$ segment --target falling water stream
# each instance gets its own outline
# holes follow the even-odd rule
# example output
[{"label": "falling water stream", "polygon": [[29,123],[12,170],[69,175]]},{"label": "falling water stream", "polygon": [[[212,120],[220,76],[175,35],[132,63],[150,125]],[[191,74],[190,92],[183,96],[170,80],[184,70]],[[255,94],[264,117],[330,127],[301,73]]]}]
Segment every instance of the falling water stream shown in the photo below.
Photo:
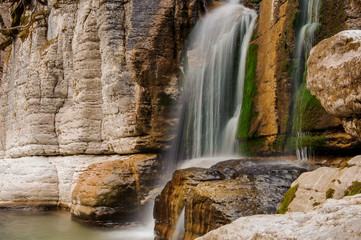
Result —
[{"label": "falling water stream", "polygon": [[[257,15],[255,11],[247,8],[239,4],[239,0],[230,0],[204,17],[195,27],[191,34],[186,59],[186,68],[183,86],[182,107],[177,141],[171,151],[174,160],[197,159],[203,157],[218,157],[218,161],[227,159],[226,155],[234,155],[235,151],[236,135],[238,120],[241,111],[247,50]],[[154,221],[150,215],[149,222],[153,222],[149,226],[125,230],[104,232],[94,231],[85,239],[153,239]],[[67,236],[68,240],[82,239],[83,228],[71,224],[64,227],[75,231],[78,237]],[[39,216],[39,224],[34,221],[34,230],[52,217],[62,222],[62,216]],[[54,225],[48,231],[59,232],[67,231],[59,225]],[[60,236],[50,237],[46,235],[37,239],[65,239]],[[14,215],[14,221],[19,227],[22,223],[21,219]],[[182,227],[182,218],[178,224],[180,232]],[[30,232],[24,232],[25,235],[29,234],[31,236],[35,234]],[[0,219],[0,226],[6,223]]]},{"label": "falling water stream", "polygon": [[255,11],[240,5],[238,1],[232,0],[207,15],[197,24],[190,37],[186,60],[186,68],[183,86],[183,93],[181,99],[182,107],[179,128],[176,141],[171,150],[172,154],[169,158],[179,162],[180,161],[204,157],[229,156],[235,154],[236,134],[238,119],[241,112],[245,71],[245,64],[248,47],[257,15]]},{"label": "falling water stream", "polygon": [[297,39],[296,46],[295,59],[295,63],[293,76],[294,92],[294,105],[293,112],[295,120],[292,127],[292,133],[296,138],[296,154],[299,161],[303,162],[307,162],[311,157],[312,159],[313,151],[310,147],[304,147],[300,146],[300,139],[308,135],[308,132],[303,132],[301,128],[302,120],[301,115],[301,111],[300,107],[303,100],[301,94],[297,91],[303,82],[304,74],[306,70],[306,63],[309,56],[310,51],[314,44],[315,40],[315,32],[319,23],[319,16],[320,0],[300,0],[300,15],[299,20],[301,27],[296,37]]}]

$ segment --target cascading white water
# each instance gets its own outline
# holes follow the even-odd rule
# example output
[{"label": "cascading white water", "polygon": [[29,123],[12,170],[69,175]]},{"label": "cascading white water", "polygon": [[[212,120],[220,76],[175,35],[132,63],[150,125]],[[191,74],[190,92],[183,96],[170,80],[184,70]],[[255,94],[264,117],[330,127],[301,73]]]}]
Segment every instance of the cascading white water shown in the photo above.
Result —
[{"label": "cascading white water", "polygon": [[[302,26],[299,32],[297,37],[296,54],[296,64],[295,68],[294,79],[296,88],[302,84],[305,67],[306,63],[309,56],[310,51],[314,44],[315,32],[319,23],[319,16],[320,0],[304,0],[300,2],[301,8],[301,18]],[[305,162],[309,160],[312,156],[312,149],[309,147],[304,147],[300,146],[299,139],[303,137],[307,136],[308,133],[302,132],[300,125],[300,117],[301,119],[299,107],[302,101],[302,97],[296,92],[295,102],[294,103],[296,107],[293,114],[299,119],[297,124],[294,125],[292,131],[296,136],[298,140],[296,142],[296,153],[297,157],[300,161]]]},{"label": "cascading white water", "polygon": [[241,111],[245,70],[245,65],[247,50],[257,15],[255,11],[240,5],[238,1],[232,0],[210,13],[201,21],[197,25],[191,34],[189,46],[186,57],[187,63],[182,96],[183,109],[180,124],[179,138],[176,144],[176,150],[173,156],[176,160],[185,159],[192,159],[207,156],[233,155],[239,116]]}]

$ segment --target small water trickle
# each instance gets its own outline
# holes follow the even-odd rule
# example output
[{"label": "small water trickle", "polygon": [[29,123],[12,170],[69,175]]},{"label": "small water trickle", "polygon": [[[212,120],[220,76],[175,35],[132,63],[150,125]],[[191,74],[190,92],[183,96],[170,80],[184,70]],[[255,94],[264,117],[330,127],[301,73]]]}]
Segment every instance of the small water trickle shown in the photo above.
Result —
[{"label": "small water trickle", "polygon": [[184,225],[185,219],[185,208],[183,208],[181,213],[180,214],[173,234],[171,240],[182,240],[184,238],[185,230],[185,223]]},{"label": "small water trickle", "polygon": [[235,155],[236,133],[242,104],[245,69],[245,64],[248,46],[250,41],[257,16],[256,12],[241,5],[238,0],[232,0],[211,12],[197,24],[190,37],[186,58],[185,75],[183,85],[183,91],[181,99],[182,107],[179,128],[176,141],[171,150],[170,159],[177,161],[206,157],[212,157],[224,155]]},{"label": "small water trickle", "polygon": [[319,16],[320,0],[301,0],[300,3],[301,13],[300,17],[301,27],[296,37],[297,39],[295,57],[295,63],[293,76],[294,86],[294,102],[293,113],[295,121],[293,122],[292,131],[292,135],[296,137],[296,155],[300,162],[306,162],[312,159],[313,155],[313,148],[302,146],[302,139],[308,136],[309,133],[302,131],[302,111],[301,107],[304,100],[301,92],[298,90],[303,83],[307,60],[311,49],[315,42],[315,34],[316,30],[319,25]]}]

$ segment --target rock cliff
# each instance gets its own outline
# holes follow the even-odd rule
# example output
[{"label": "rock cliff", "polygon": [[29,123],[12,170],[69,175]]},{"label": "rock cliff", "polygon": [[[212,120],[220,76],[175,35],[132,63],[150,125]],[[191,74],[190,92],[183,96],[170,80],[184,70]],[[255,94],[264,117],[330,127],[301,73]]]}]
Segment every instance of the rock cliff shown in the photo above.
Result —
[{"label": "rock cliff", "polygon": [[146,2],[142,1],[83,1],[49,1],[49,6],[37,8],[47,11],[48,17],[44,20],[34,23],[28,30],[27,36],[16,39],[4,71],[1,88],[0,151],[2,157],[18,157],[38,155],[109,154],[125,154],[159,150],[167,137],[168,129],[172,121],[169,117],[170,104],[177,98],[180,60],[180,52],[187,31],[197,18],[196,2],[155,0]]},{"label": "rock cliff", "polygon": [[[270,154],[293,151],[295,147],[294,139],[289,138],[290,129],[295,122],[299,122],[302,131],[311,133],[309,138],[297,140],[300,144],[309,146],[316,145],[317,153],[326,154],[330,152],[339,153],[340,148],[347,155],[346,151],[355,149],[360,143],[357,138],[342,129],[342,122],[340,118],[329,113],[318,103],[305,102],[299,119],[294,119],[293,108],[292,104],[295,93],[292,93],[292,70],[295,59],[296,34],[299,29],[298,17],[300,9],[298,0],[262,0],[259,5],[259,20],[255,32],[254,40],[248,56],[249,62],[256,58],[256,65],[249,68],[254,68],[254,79],[246,79],[252,87],[251,93],[243,100],[244,104],[252,106],[249,115],[248,123],[242,123],[249,125],[246,135],[239,136],[244,152],[252,155],[265,154]],[[345,1],[335,0],[325,0],[320,3],[319,20],[320,24],[315,34],[316,42],[320,41],[346,29],[359,29],[360,19],[360,5],[358,1],[349,0]],[[304,93],[308,90],[303,86],[301,94],[305,94],[310,98],[314,98],[308,93]]]},{"label": "rock cliff", "polygon": [[[39,206],[63,206],[70,208],[75,216],[90,220],[114,219],[114,214],[137,215],[137,209],[145,204],[160,165],[160,160],[155,154],[161,151],[169,139],[169,130],[176,120],[171,109],[179,94],[178,81],[181,77],[181,52],[186,36],[201,14],[214,5],[213,1],[127,0],[80,0],[76,1],[58,0],[49,0],[45,6],[36,2],[28,3],[22,16],[22,22],[29,22],[13,40],[9,56],[5,61],[0,90],[0,189],[0,203],[1,207],[34,205]],[[125,195],[130,197],[122,203],[113,204]],[[1,14],[10,7],[4,2],[1,6]],[[40,13],[42,17],[31,22],[33,16]],[[124,206],[130,203],[134,207],[131,212]]]}]

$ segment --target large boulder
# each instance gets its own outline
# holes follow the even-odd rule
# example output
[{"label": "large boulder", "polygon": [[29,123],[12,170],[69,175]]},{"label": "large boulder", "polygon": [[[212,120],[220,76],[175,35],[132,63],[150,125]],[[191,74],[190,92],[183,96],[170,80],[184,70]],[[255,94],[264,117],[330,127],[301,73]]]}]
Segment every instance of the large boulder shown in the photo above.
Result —
[{"label": "large boulder", "polygon": [[[279,202],[293,180],[297,178],[299,174],[305,170],[296,166],[287,164],[263,163],[261,161],[241,160],[229,160],[215,165],[208,169],[202,168],[193,168],[178,170],[175,172],[171,181],[167,183],[161,194],[156,198],[154,212],[156,223],[155,227],[156,239],[171,239],[174,235],[175,230],[180,218],[184,223],[184,229],[176,229],[184,232],[184,239],[193,239],[203,235],[209,231],[229,223],[242,216],[247,216],[257,214],[275,213]],[[180,216],[184,209],[184,220]]]},{"label": "large boulder", "polygon": [[336,116],[341,118],[346,132],[356,137],[361,138],[361,107],[361,30],[351,30],[341,32],[330,38],[322,41],[312,49],[307,65],[308,74],[307,79],[307,86],[313,95],[319,100],[326,111]]},{"label": "large boulder", "polygon": [[295,239],[299,240],[304,239],[361,239],[361,194],[350,197],[346,197],[340,200],[329,199],[325,204],[309,212],[304,213],[300,212],[294,213],[290,213],[283,215],[269,215],[244,217],[237,220],[230,224],[213,231],[198,239],[199,240],[232,240],[236,239],[240,240],[257,239],[275,239],[282,240]]},{"label": "large boulder", "polygon": [[71,212],[74,217],[94,222],[107,221],[120,221],[124,222],[139,219],[142,211],[147,202],[150,191],[154,189],[160,164],[154,155],[135,155],[126,159],[92,164],[80,175],[77,184],[72,192],[72,199]]}]

